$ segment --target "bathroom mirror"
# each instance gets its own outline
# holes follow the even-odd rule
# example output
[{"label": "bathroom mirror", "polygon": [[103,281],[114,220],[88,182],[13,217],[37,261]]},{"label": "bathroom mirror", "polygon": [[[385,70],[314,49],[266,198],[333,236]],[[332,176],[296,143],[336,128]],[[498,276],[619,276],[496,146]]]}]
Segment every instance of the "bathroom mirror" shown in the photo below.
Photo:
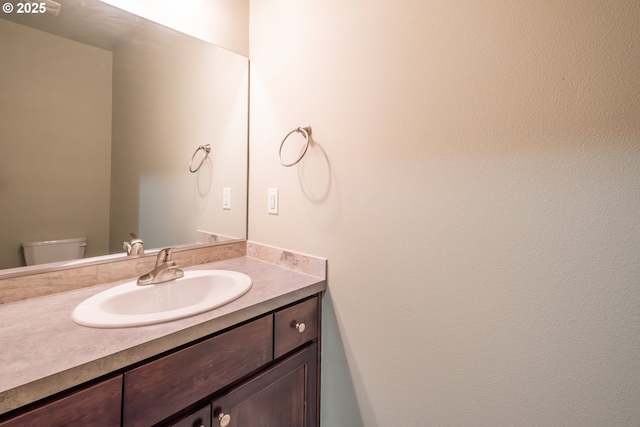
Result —
[{"label": "bathroom mirror", "polygon": [[[61,0],[61,13],[17,13],[16,1],[13,12],[0,14],[0,213],[0,269],[23,266],[22,242],[87,237],[86,257],[122,252],[131,231],[140,234],[146,249],[246,237],[248,121],[248,58],[144,19],[96,0]],[[208,144],[212,147],[203,161],[204,151],[197,148]],[[202,163],[198,171],[191,174],[190,169]],[[228,204],[223,207],[225,188]]]}]

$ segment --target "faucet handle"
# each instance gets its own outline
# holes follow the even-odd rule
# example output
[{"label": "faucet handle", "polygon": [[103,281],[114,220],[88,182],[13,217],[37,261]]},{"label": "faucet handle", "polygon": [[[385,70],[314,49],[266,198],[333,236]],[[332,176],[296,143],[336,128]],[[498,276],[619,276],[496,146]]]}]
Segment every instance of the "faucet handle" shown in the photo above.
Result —
[{"label": "faucet handle", "polygon": [[130,232],[131,242],[123,242],[123,249],[126,251],[127,255],[139,255],[144,253],[143,241],[139,237],[136,233]]},{"label": "faucet handle", "polygon": [[158,253],[156,261],[156,267],[160,265],[168,262],[171,261],[172,253],[174,248],[170,247],[171,248],[165,248],[160,250]]}]

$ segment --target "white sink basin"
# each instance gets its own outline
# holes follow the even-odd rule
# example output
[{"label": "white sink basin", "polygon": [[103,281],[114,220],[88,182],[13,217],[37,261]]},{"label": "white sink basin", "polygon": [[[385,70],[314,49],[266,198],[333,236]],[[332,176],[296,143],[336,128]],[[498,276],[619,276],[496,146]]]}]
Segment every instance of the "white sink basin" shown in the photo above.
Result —
[{"label": "white sink basin", "polygon": [[252,288],[252,281],[250,277],[242,273],[224,270],[193,270],[184,272],[184,277],[174,280],[153,285],[137,286],[136,279],[97,294],[81,302],[72,312],[72,320],[79,325],[100,328],[115,328],[147,325],[170,321],[191,316],[208,311],[226,304],[242,296]]}]

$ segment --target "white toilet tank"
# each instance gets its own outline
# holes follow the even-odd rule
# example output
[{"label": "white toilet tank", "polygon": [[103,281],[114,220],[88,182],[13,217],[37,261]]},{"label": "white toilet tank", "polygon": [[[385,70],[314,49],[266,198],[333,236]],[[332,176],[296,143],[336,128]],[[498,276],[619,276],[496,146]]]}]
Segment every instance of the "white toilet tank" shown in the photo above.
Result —
[{"label": "white toilet tank", "polygon": [[45,241],[25,242],[22,244],[26,265],[31,265],[55,262],[68,260],[79,259],[83,258],[87,244],[86,237],[76,238]]}]

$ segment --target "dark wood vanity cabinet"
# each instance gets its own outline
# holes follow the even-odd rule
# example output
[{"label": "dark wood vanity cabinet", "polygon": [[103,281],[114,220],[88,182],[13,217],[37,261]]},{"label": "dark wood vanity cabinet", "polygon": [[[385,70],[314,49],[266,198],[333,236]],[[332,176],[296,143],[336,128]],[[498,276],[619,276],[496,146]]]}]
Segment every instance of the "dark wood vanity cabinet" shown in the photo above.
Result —
[{"label": "dark wood vanity cabinet", "polygon": [[316,426],[317,416],[316,394],[317,390],[317,344],[313,343],[220,397],[212,400],[213,426],[226,425],[220,422],[225,416],[229,426],[240,427],[309,427]]},{"label": "dark wood vanity cabinet", "polygon": [[0,427],[23,427],[28,426],[55,427],[78,426],[107,427],[119,427],[121,423],[122,374],[112,378],[63,395],[47,403],[42,404],[21,414],[0,422]]},{"label": "dark wood vanity cabinet", "polygon": [[270,315],[250,322],[161,358],[124,372],[123,426],[128,427],[146,427],[154,425],[233,382],[269,363],[272,359],[272,316]]},{"label": "dark wood vanity cabinet", "polygon": [[7,419],[0,417],[0,427],[22,427],[28,425],[53,427],[75,425],[102,427],[148,427],[152,426],[199,427],[219,426],[242,427],[318,427],[320,307],[320,295],[316,295],[249,321],[165,355],[113,374],[112,378],[71,392],[63,393],[56,399]]},{"label": "dark wood vanity cabinet", "polygon": [[128,427],[159,425],[209,426],[187,418],[165,423],[161,421],[209,396],[211,404],[199,409],[211,413],[210,426],[249,427],[315,427],[319,425],[318,411],[320,308],[320,296],[314,296],[281,309],[159,359],[125,372],[124,387],[123,426]]},{"label": "dark wood vanity cabinet", "polygon": [[207,405],[199,410],[168,425],[167,427],[212,427],[211,405]]}]

